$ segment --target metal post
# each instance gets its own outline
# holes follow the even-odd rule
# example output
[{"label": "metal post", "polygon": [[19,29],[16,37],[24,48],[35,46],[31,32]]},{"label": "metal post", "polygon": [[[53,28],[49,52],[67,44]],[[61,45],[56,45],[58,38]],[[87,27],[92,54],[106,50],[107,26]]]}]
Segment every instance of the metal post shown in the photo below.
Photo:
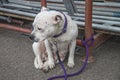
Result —
[{"label": "metal post", "polygon": [[[86,1],[85,4],[85,38],[86,40],[90,38],[91,37],[93,33],[92,24],[92,2],[93,4],[92,0],[84,0]],[[92,62],[94,62],[94,59],[92,53],[92,47],[89,47],[89,60],[87,61]]]},{"label": "metal post", "polygon": [[47,7],[47,5],[46,0],[40,0],[41,2],[41,6],[44,7],[42,6]]},{"label": "metal post", "polygon": [[92,29],[92,0],[86,0],[85,7],[85,37],[86,39],[90,38],[93,32]]}]

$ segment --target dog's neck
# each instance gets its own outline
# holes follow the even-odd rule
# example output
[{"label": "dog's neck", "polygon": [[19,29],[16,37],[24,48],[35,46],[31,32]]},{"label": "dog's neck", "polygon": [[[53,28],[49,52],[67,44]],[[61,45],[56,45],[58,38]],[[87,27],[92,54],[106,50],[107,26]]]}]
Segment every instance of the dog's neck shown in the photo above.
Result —
[{"label": "dog's neck", "polygon": [[55,38],[59,37],[60,36],[65,33],[66,33],[67,29],[67,26],[68,22],[66,17],[64,13],[62,13],[64,16],[65,20],[64,25],[62,30],[63,31],[58,34],[53,36]]}]

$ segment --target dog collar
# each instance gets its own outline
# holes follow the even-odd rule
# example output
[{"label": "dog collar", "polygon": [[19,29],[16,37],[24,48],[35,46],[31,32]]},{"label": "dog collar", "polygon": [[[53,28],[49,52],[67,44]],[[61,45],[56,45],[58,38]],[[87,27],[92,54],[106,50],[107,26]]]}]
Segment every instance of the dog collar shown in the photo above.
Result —
[{"label": "dog collar", "polygon": [[53,36],[55,38],[56,38],[63,34],[64,33],[66,33],[67,29],[67,23],[68,25],[67,19],[64,13],[62,13],[64,16],[65,20],[63,28],[61,33],[58,34]]}]

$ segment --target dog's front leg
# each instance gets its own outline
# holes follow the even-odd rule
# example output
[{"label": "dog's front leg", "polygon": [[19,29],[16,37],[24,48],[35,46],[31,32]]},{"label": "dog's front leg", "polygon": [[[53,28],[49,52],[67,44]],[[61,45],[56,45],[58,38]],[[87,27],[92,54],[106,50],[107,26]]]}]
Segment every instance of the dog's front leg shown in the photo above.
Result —
[{"label": "dog's front leg", "polygon": [[67,63],[68,67],[72,68],[73,66],[74,68],[74,55],[76,43],[76,42],[75,38],[74,40],[72,40],[69,46],[69,51],[68,64]]},{"label": "dog's front leg", "polygon": [[54,69],[55,65],[53,57],[53,53],[52,53],[50,44],[48,40],[46,38],[45,43],[45,45],[48,56],[48,60],[44,63],[44,68],[42,69],[48,70],[48,68],[52,69],[53,67]]},{"label": "dog's front leg", "polygon": [[34,42],[32,46],[34,54],[35,54],[34,65],[36,69],[39,69],[37,68],[42,69],[43,65],[42,59],[41,59],[40,46],[39,42]]}]

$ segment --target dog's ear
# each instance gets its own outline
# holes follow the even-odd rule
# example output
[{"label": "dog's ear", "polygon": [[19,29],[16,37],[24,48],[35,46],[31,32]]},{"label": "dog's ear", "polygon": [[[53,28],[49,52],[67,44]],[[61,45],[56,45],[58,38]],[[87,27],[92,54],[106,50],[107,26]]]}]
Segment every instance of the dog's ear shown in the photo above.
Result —
[{"label": "dog's ear", "polygon": [[60,15],[55,15],[54,18],[54,24],[55,24],[59,23],[62,19],[62,16]]},{"label": "dog's ear", "polygon": [[45,7],[42,7],[41,10],[41,12],[46,11],[47,11],[49,10]]}]

